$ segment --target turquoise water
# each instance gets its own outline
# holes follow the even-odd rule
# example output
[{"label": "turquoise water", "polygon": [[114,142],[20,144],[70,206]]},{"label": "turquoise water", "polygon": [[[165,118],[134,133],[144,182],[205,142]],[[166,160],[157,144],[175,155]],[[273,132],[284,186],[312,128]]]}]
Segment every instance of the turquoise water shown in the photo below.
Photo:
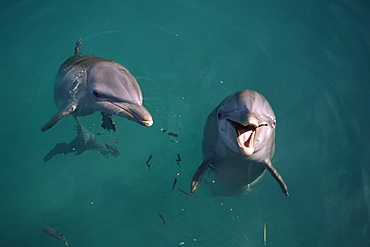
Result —
[{"label": "turquoise water", "polygon": [[[263,227],[266,222],[267,246],[370,246],[370,152],[369,148],[370,8],[370,1],[144,1],[2,1],[0,13],[1,59],[0,78],[2,99],[0,189],[0,246],[64,246],[61,242],[43,233],[41,228],[50,227],[62,232],[71,246],[263,246]],[[270,102],[277,118],[276,150],[273,163],[289,186],[290,197],[285,197],[269,173],[246,195],[240,198],[212,196],[208,187],[203,183],[193,198],[180,192],[179,188],[188,191],[192,175],[202,161],[201,144],[204,124],[209,113],[228,95],[243,88],[261,92]],[[106,158],[96,151],[86,151],[80,155],[60,154],[44,163],[43,158],[58,143],[71,141],[76,135],[73,117],[65,117],[50,130],[41,133],[40,128],[56,111],[53,99],[53,86],[57,68],[72,54],[77,39],[83,36],[82,52],[112,59],[125,65],[138,80],[144,95],[144,105],[153,115],[154,125],[148,129],[125,119],[116,117],[117,129],[115,133],[104,131],[100,126],[102,117],[98,113],[82,118],[82,123],[100,142],[109,141],[118,143],[120,156]],[[179,137],[172,137],[162,132],[161,128],[176,133]],[[151,172],[145,164],[151,154]],[[167,221],[167,226],[162,224],[158,210]],[[176,164],[177,154],[181,155],[181,167]],[[175,176],[178,181],[174,190],[170,192]]]}]

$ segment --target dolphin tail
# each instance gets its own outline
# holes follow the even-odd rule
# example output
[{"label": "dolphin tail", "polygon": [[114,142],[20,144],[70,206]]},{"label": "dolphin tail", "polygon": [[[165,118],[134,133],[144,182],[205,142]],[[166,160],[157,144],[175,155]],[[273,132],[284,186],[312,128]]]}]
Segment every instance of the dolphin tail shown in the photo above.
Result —
[{"label": "dolphin tail", "polygon": [[211,160],[207,159],[202,162],[202,163],[198,168],[196,172],[194,174],[191,183],[190,189],[191,193],[195,193],[200,184],[202,177],[207,169],[211,163]]},{"label": "dolphin tail", "polygon": [[43,127],[42,125],[41,131],[45,131],[49,129],[55,125],[61,118],[66,116],[74,112],[77,107],[75,104],[69,104],[65,107],[63,107],[46,123]]},{"label": "dolphin tail", "polygon": [[288,188],[284,181],[282,177],[278,172],[273,166],[270,160],[265,160],[266,167],[265,167],[270,173],[280,186],[283,192],[286,196],[289,196],[288,189]]}]

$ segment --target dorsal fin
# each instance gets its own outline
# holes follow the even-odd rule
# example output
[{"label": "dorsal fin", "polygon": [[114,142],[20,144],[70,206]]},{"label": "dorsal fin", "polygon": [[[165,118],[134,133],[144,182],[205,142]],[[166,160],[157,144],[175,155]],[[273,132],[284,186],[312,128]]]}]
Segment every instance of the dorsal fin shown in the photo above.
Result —
[{"label": "dorsal fin", "polygon": [[82,55],[80,51],[80,47],[82,43],[81,40],[82,40],[82,36],[76,43],[75,52],[74,54],[78,56]]}]

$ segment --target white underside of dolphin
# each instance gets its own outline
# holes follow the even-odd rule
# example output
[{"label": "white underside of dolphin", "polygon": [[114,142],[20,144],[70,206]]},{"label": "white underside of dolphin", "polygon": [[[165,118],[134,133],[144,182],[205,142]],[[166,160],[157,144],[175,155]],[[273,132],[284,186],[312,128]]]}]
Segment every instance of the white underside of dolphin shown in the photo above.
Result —
[{"label": "white underside of dolphin", "polygon": [[209,115],[204,128],[204,136],[202,144],[203,161],[193,176],[190,188],[191,192],[195,193],[200,184],[204,174],[208,169],[208,174],[210,178],[207,182],[215,195],[233,196],[247,193],[251,186],[260,180],[266,170],[273,176],[280,186],[284,194],[288,195],[288,188],[280,175],[271,163],[271,159],[274,153],[275,147],[275,135],[276,119],[273,111],[267,100],[260,94],[254,91],[248,90],[242,90],[230,95],[215,109]]},{"label": "white underside of dolphin", "polygon": [[81,39],[76,42],[75,54],[66,60],[61,66],[58,71],[54,87],[54,95],[55,105],[60,110],[40,129],[43,131],[48,130],[62,118],[71,114],[75,117],[89,115],[96,111],[123,117],[141,124],[145,126],[151,126],[153,122],[151,115],[142,104],[142,94],[139,86],[136,80],[126,68],[120,64],[114,61],[92,55],[82,55],[80,52]]}]

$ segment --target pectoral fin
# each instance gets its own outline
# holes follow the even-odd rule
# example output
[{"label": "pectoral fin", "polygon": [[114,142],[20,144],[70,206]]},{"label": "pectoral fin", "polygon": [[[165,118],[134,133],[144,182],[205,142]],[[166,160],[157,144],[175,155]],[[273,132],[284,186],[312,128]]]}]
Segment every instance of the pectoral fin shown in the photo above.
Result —
[{"label": "pectoral fin", "polygon": [[65,107],[63,107],[46,123],[43,127],[42,125],[41,131],[45,131],[49,129],[55,125],[61,118],[66,116],[74,112],[77,107],[77,105],[75,104],[69,104]]},{"label": "pectoral fin", "polygon": [[202,162],[202,163],[198,168],[196,172],[194,174],[191,183],[190,189],[191,193],[195,193],[200,184],[203,175],[211,163],[211,160],[207,159]]},{"label": "pectoral fin", "polygon": [[278,172],[273,166],[270,160],[266,160],[266,167],[265,167],[270,173],[280,186],[283,192],[286,196],[289,196],[288,189],[288,188],[284,181],[282,177]]}]

